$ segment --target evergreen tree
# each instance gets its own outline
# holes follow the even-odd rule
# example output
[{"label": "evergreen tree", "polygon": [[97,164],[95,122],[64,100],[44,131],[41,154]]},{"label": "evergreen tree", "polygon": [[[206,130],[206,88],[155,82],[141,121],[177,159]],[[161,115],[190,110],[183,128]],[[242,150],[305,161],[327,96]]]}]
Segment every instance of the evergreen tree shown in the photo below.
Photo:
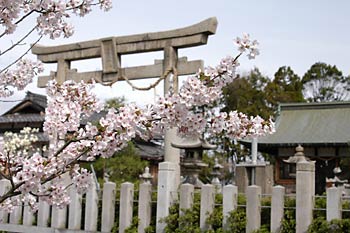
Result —
[{"label": "evergreen tree", "polygon": [[249,72],[248,75],[243,75],[239,77],[232,83],[225,88],[223,94],[223,103],[225,107],[222,110],[227,112],[232,110],[236,110],[252,116],[259,115],[266,119],[270,117],[273,113],[272,108],[267,105],[266,98],[266,94],[264,90],[270,81],[269,82],[269,78],[262,75],[258,68],[255,68]]},{"label": "evergreen tree", "polygon": [[335,101],[343,101],[350,100],[350,77],[343,76],[342,72],[338,70],[336,66],[332,66],[321,62],[317,62],[307,71],[303,77],[302,81],[303,85],[303,94],[305,98],[309,102]]},{"label": "evergreen tree", "polygon": [[275,73],[273,81],[268,83],[265,89],[267,104],[268,102],[268,106],[275,110],[279,103],[298,102],[303,102],[304,100],[302,91],[303,87],[300,77],[296,74],[294,72],[289,66],[283,66],[278,69],[279,70]]}]

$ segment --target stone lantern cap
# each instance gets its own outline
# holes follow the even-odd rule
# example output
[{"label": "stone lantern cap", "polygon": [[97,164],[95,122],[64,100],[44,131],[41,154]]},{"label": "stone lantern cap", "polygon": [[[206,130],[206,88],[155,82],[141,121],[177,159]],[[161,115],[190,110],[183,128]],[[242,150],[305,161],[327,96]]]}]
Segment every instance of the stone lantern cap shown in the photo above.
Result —
[{"label": "stone lantern cap", "polygon": [[214,149],[218,146],[209,143],[204,139],[202,139],[198,137],[184,137],[186,138],[182,138],[179,142],[172,142],[171,145],[176,148],[183,149],[198,149],[207,150]]},{"label": "stone lantern cap", "polygon": [[301,162],[310,161],[310,159],[305,157],[304,152],[304,148],[300,145],[299,145],[295,148],[296,154],[295,152],[294,156],[289,157],[287,160],[283,160],[284,162],[289,163],[297,163]]}]

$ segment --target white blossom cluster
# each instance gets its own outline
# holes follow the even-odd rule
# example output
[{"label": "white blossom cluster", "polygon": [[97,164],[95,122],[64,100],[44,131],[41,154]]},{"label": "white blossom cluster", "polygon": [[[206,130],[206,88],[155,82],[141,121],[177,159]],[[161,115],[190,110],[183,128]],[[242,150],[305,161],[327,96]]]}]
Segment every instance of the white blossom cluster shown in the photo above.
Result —
[{"label": "white blossom cluster", "polygon": [[236,45],[237,45],[240,52],[242,53],[248,51],[247,55],[249,59],[254,59],[259,53],[258,47],[259,43],[255,40],[251,41],[250,39],[250,35],[246,33],[244,33],[242,38],[238,37],[235,40]]},{"label": "white blossom cluster", "polygon": [[5,132],[4,135],[4,144],[2,145],[1,152],[4,153],[0,155],[0,161],[6,161],[7,158],[11,158],[9,159],[14,162],[19,159],[19,163],[21,159],[16,157],[26,157],[30,155],[29,152],[34,150],[35,149],[33,145],[34,143],[38,141],[38,138],[35,133],[37,133],[39,129],[33,129],[29,127],[25,127],[19,132],[21,133]]},{"label": "white blossom cluster", "polygon": [[[74,28],[68,21],[73,14],[83,16],[91,12],[93,6],[97,5],[103,10],[108,11],[112,6],[112,0],[0,0],[0,40],[0,57],[4,57],[10,51],[26,43],[25,39],[36,29],[39,35],[43,36],[46,35],[53,39],[61,37],[70,37],[74,32]],[[31,82],[34,76],[43,71],[42,63],[32,61],[23,58],[29,50],[17,56],[13,62],[8,62],[8,66],[0,67],[0,97],[7,97],[13,95],[15,89],[21,90]],[[35,16],[36,20],[35,27],[32,31],[28,29],[28,34],[23,36],[19,34],[19,38],[12,42],[9,46],[8,41],[13,40],[8,36],[16,31],[17,26],[31,16]],[[12,60],[11,56],[8,56],[6,60]],[[41,40],[39,38],[34,44]]]},{"label": "white blossom cluster", "polygon": [[39,73],[43,72],[43,66],[41,62],[34,62],[28,59],[21,59],[20,61],[16,63],[16,68],[11,70],[8,70],[2,73],[0,73],[0,97],[7,97],[12,95],[15,89],[19,90],[19,91],[24,89],[29,83],[31,83],[35,75]]},{"label": "white blossom cluster", "polygon": [[17,23],[23,18],[24,18],[31,14],[38,14],[37,19],[37,24],[40,35],[48,35],[53,39],[61,36],[68,37],[73,34],[73,27],[66,21],[70,17],[72,13],[83,16],[90,12],[93,5],[99,5],[104,10],[109,10],[112,6],[112,0],[100,0],[96,1],[90,0],[30,0],[32,1],[24,0],[0,0],[0,23],[5,30],[5,34],[12,34],[16,29]]},{"label": "white blossom cluster", "polygon": [[52,139],[53,136],[63,139],[67,132],[73,132],[78,130],[80,123],[80,119],[83,115],[88,116],[95,112],[99,112],[104,106],[98,102],[97,97],[93,94],[91,92],[92,85],[87,85],[83,82],[77,83],[70,81],[66,81],[62,86],[58,85],[56,81],[50,81],[48,91],[49,98],[45,116],[44,129]]}]

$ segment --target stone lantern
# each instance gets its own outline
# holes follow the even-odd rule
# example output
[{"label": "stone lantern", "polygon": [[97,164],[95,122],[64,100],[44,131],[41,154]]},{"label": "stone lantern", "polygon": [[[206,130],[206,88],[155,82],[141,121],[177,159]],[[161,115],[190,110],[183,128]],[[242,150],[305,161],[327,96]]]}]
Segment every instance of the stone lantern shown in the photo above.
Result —
[{"label": "stone lantern", "polygon": [[139,176],[143,183],[151,184],[151,179],[152,181],[153,177],[149,171],[149,167],[145,167],[144,173]]},{"label": "stone lantern", "polygon": [[286,160],[282,160],[286,163],[296,163],[306,161],[310,161],[310,159],[306,157],[305,158],[304,152],[304,148],[300,145],[298,145],[295,149],[296,153],[294,154],[295,155],[290,157]]},{"label": "stone lantern", "polygon": [[211,174],[213,177],[212,182],[211,180],[211,184],[215,186],[217,190],[218,193],[221,193],[221,182],[219,178],[221,176],[221,172],[219,171],[224,167],[220,164],[219,163],[218,158],[215,158],[215,159],[213,170]]},{"label": "stone lantern", "polygon": [[200,181],[198,177],[200,170],[208,166],[207,164],[202,161],[203,152],[204,150],[215,149],[217,146],[210,144],[205,140],[198,137],[194,138],[191,138],[183,138],[180,142],[176,143],[170,143],[173,147],[185,150],[185,154],[183,159],[180,164],[183,172],[184,179],[182,183],[188,183],[193,184],[196,188],[200,188],[204,183]]}]

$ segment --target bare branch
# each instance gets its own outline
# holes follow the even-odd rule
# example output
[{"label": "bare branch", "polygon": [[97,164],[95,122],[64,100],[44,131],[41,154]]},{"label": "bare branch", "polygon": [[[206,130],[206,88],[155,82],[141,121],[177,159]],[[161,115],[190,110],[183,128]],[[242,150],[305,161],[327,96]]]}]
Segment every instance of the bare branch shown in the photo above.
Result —
[{"label": "bare branch", "polygon": [[43,36],[40,36],[30,47],[29,49],[20,56],[13,62],[6,67],[0,71],[0,74],[8,70],[11,66],[15,64],[19,61],[26,55],[30,52],[34,45],[35,45],[40,41]]},{"label": "bare branch", "polygon": [[0,56],[4,55],[7,52],[11,50],[15,47],[19,45],[22,42],[33,32],[34,32],[37,27],[37,25],[33,27],[28,33],[15,43],[10,46],[9,48],[2,52],[0,52]]}]

